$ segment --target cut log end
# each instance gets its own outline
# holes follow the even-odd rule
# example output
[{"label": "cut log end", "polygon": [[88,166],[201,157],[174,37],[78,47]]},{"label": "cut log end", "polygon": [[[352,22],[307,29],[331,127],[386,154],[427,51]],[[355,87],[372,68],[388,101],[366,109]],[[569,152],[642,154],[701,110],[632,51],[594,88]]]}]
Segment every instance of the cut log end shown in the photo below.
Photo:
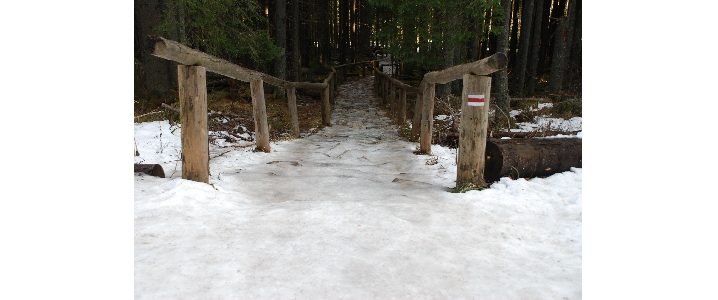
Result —
[{"label": "cut log end", "polygon": [[156,49],[156,45],[159,43],[164,43],[164,41],[161,37],[153,35],[148,35],[147,38],[147,48],[149,53],[153,53],[154,54]]},{"label": "cut log end", "polygon": [[488,60],[487,64],[493,68],[500,70],[503,69],[507,66],[508,60],[507,56],[503,53],[499,52],[491,56]]},{"label": "cut log end", "polygon": [[134,172],[137,173],[142,173],[162,178],[165,178],[165,174],[162,166],[158,164],[135,164],[134,167]]}]

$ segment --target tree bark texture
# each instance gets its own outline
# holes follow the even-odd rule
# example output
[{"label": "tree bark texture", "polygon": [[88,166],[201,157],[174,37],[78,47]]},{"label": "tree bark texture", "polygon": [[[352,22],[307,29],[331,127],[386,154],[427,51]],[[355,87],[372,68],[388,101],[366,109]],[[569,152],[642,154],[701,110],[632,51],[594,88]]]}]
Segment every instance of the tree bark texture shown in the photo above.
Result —
[{"label": "tree bark texture", "polygon": [[[462,93],[461,121],[459,131],[459,144],[457,168],[457,186],[470,182],[475,185],[483,187],[488,187],[484,178],[484,161],[488,122],[488,114],[490,102],[490,97],[491,77],[487,76],[478,76],[465,74],[463,78],[464,83]],[[469,106],[467,100],[469,95],[484,95],[485,99],[484,106]]]},{"label": "tree bark texture", "polygon": [[255,124],[256,146],[258,150],[268,153],[270,152],[269,131],[267,120],[266,105],[265,100],[264,89],[262,80],[258,80],[250,82],[250,87],[252,98],[254,120]]},{"label": "tree bark texture", "polygon": [[575,20],[575,9],[576,5],[573,3],[577,0],[572,0],[567,3],[568,7],[568,15],[563,17],[559,21],[559,25],[556,32],[552,60],[549,83],[549,91],[553,93],[557,93],[561,91],[563,87],[563,80],[568,62],[572,38],[573,21]]},{"label": "tree bark texture", "polygon": [[523,7],[522,11],[519,44],[517,59],[514,71],[516,75],[516,78],[513,89],[513,94],[523,98],[524,92],[524,88],[526,73],[528,54],[530,52],[531,32],[533,21],[534,0],[523,0]]},{"label": "tree bark texture", "polygon": [[566,80],[570,83],[578,82],[578,90],[572,91],[573,92],[581,93],[581,85],[582,59],[582,7],[581,0],[576,0],[576,18],[574,22],[572,43],[571,47],[569,63],[567,70],[569,72]]},{"label": "tree bark texture", "polygon": [[539,55],[541,43],[541,32],[543,16],[543,0],[536,0],[536,5],[534,9],[535,14],[534,19],[530,56],[527,67],[527,72],[526,86],[524,94],[527,95],[532,95],[535,88]]},{"label": "tree bark texture", "polygon": [[209,149],[207,115],[206,71],[204,67],[198,66],[194,66],[178,65],[178,72],[180,109],[180,118],[182,126],[181,134],[182,154],[182,178],[195,181],[209,183]]},{"label": "tree bark texture", "polygon": [[291,0],[292,20],[291,25],[292,55],[292,69],[290,77],[292,81],[300,81],[301,60],[299,27],[299,20],[300,16],[299,11],[299,0]]},{"label": "tree bark texture", "polygon": [[[275,45],[281,49],[281,55],[275,62],[275,76],[280,79],[284,80],[287,78],[286,73],[287,72],[286,57],[287,26],[286,19],[286,0],[276,0],[275,13],[275,26],[276,30]],[[284,89],[280,88],[276,88],[277,94],[280,97],[284,95]]]},{"label": "tree bark texture", "polygon": [[165,7],[163,1],[154,0],[134,1],[135,51],[135,56],[142,62],[143,84],[148,93],[169,100],[172,96],[171,91],[175,85],[172,78],[176,76],[176,71],[173,63],[156,57],[153,57],[151,51],[148,51],[148,45],[147,36],[157,34],[154,28],[160,23],[162,11]]},{"label": "tree bark texture", "polygon": [[341,65],[346,63],[348,40],[348,15],[349,11],[348,4],[348,0],[339,0],[340,3],[339,8],[339,49],[340,53],[339,62]]},{"label": "tree bark texture", "polygon": [[517,53],[518,45],[518,33],[520,13],[520,8],[521,0],[513,0],[512,10],[511,17],[511,34],[509,50],[509,55],[508,53],[509,60],[509,64],[508,68],[512,70],[515,69]]},{"label": "tree bark texture", "polygon": [[[502,111],[509,111],[510,105],[510,98],[508,88],[508,68],[503,68],[493,74],[492,85],[492,89],[495,94],[494,102]],[[497,53],[501,53],[508,55],[509,48],[510,26],[512,18],[511,17],[511,0],[501,0],[501,8],[504,14],[504,17],[502,29],[497,40],[497,44],[496,49]]]},{"label": "tree bark texture", "polygon": [[486,146],[486,163],[484,174],[487,182],[498,181],[501,177],[522,178],[527,178],[551,175],[557,173],[569,171],[571,167],[582,168],[582,139],[574,138],[531,138],[529,139],[488,139]]}]

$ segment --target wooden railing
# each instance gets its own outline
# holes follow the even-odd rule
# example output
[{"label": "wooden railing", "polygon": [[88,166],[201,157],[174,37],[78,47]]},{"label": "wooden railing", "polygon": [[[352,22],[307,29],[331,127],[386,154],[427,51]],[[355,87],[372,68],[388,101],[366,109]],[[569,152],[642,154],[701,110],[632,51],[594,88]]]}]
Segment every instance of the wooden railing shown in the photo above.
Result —
[{"label": "wooden railing", "polygon": [[[388,97],[392,103],[396,102],[396,89],[400,90],[398,103],[399,124],[403,124],[405,120],[406,108],[406,91],[415,92],[417,96],[411,134],[412,139],[419,137],[419,151],[430,155],[431,149],[435,88],[435,84],[443,84],[458,79],[463,78],[460,137],[459,142],[457,170],[457,186],[469,183],[481,186],[486,186],[484,175],[486,138],[488,123],[488,116],[490,97],[491,77],[487,76],[506,67],[508,59],[504,53],[497,53],[484,59],[425,74],[423,79],[418,87],[409,86],[375,68],[375,91],[387,102]],[[469,105],[469,97],[472,101]]]},{"label": "wooden railing", "polygon": [[263,82],[272,85],[286,89],[293,135],[298,138],[300,135],[296,102],[296,88],[321,90],[321,105],[322,125],[331,127],[331,106],[334,102],[336,88],[346,80],[347,68],[360,66],[362,75],[374,65],[376,61],[359,62],[332,67],[328,76],[322,83],[304,82],[293,82],[280,79],[264,73],[244,68],[225,60],[191,48],[177,42],[156,36],[148,36],[149,51],[152,55],[179,63],[178,68],[178,75],[182,147],[182,178],[207,183],[209,182],[209,160],[207,116],[207,103],[206,70],[242,81],[250,83],[255,124],[256,144],[258,150],[270,153],[269,133],[264,95]]}]

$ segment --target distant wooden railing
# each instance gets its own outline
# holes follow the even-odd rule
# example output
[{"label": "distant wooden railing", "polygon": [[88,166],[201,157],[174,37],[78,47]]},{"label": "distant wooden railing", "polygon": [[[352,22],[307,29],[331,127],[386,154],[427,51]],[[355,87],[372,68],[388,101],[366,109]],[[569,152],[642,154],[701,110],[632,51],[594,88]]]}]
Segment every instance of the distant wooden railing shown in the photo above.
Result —
[{"label": "distant wooden railing", "polygon": [[463,82],[460,136],[457,170],[457,186],[469,183],[481,186],[486,186],[484,175],[486,138],[488,123],[488,116],[490,96],[491,77],[487,76],[506,67],[508,59],[504,53],[497,53],[489,57],[477,61],[455,66],[439,71],[426,73],[418,88],[408,85],[385,74],[379,69],[375,69],[375,92],[383,98],[386,104],[388,96],[390,103],[396,102],[396,88],[400,89],[398,109],[400,125],[405,122],[406,100],[406,91],[418,93],[414,116],[412,122],[412,139],[419,137],[419,151],[427,154],[431,153],[431,147],[433,120],[435,84],[443,84],[463,77]]},{"label": "distant wooden railing", "polygon": [[182,178],[207,183],[209,182],[209,150],[207,116],[207,100],[206,71],[212,72],[242,81],[250,83],[255,124],[256,144],[258,150],[270,153],[269,133],[263,84],[265,83],[286,89],[293,136],[300,137],[296,99],[296,88],[316,90],[321,90],[321,105],[322,125],[331,127],[331,106],[334,102],[336,88],[347,79],[347,67],[360,66],[362,77],[376,61],[359,62],[332,67],[328,76],[321,83],[305,82],[293,82],[280,79],[264,73],[244,68],[225,60],[191,48],[177,42],[156,36],[148,36],[148,44],[151,55],[179,63],[178,68],[178,76],[180,109],[182,153]]}]

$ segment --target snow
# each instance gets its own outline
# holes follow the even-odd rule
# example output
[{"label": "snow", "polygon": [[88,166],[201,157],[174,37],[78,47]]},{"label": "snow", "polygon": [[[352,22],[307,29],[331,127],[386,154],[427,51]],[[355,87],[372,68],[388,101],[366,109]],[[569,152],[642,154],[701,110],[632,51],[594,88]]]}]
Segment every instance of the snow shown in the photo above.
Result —
[{"label": "snow", "polygon": [[545,178],[511,180],[504,178],[482,191],[451,193],[456,175],[456,150],[432,144],[432,156],[412,154],[418,144],[400,140],[397,129],[372,102],[370,77],[341,87],[332,115],[332,126],[300,139],[271,143],[271,153],[253,152],[249,145],[210,145],[210,185],[181,179],[180,128],[165,121],[135,124],[136,143],[143,163],[160,163],[166,171],[167,179],[138,174],[134,178],[134,284],[135,298],[262,298],[283,299],[346,298],[351,299],[384,298],[580,299],[582,295],[582,169],[578,168]]}]

